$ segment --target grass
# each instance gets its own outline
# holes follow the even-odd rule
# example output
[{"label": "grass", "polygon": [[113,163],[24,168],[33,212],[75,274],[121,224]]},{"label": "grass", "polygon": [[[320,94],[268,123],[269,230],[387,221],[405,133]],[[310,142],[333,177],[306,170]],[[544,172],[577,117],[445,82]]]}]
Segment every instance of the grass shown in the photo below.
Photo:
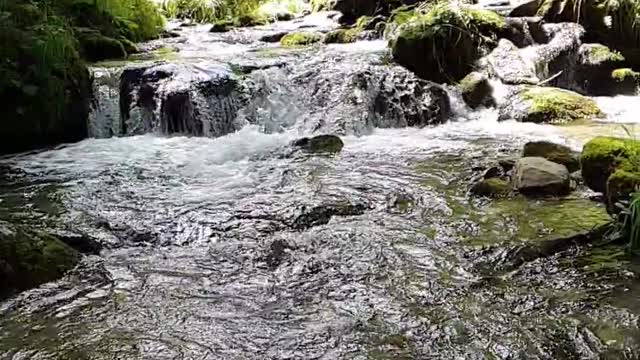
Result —
[{"label": "grass", "polygon": [[165,0],[162,4],[162,9],[165,15],[170,18],[183,19],[189,19],[195,22],[202,23],[212,23],[223,20],[236,20],[248,17],[260,17],[259,11],[260,5],[265,2],[262,0]]}]

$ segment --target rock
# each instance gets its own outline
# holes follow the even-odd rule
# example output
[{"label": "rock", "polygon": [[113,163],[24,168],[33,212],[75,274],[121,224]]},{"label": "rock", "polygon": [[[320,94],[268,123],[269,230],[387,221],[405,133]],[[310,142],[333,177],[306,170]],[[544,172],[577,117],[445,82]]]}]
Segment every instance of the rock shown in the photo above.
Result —
[{"label": "rock", "polygon": [[305,46],[320,42],[322,40],[322,36],[318,33],[310,32],[293,32],[288,34],[281,38],[280,43],[283,47]]},{"label": "rock", "polygon": [[506,101],[501,105],[499,119],[500,121],[513,119],[517,121],[524,122],[560,124],[564,124],[579,121],[591,120],[602,116],[602,112],[593,100],[576,93],[566,90],[556,88],[546,87],[527,86],[520,91],[515,93]]},{"label": "rock", "polygon": [[611,74],[615,69],[622,68],[625,64],[625,58],[618,52],[613,51],[601,44],[583,44],[579,51],[578,68],[575,74],[575,80],[577,88],[582,93],[594,95],[611,95],[615,94],[614,79]]},{"label": "rock", "polygon": [[334,30],[329,32],[325,35],[324,42],[328,44],[333,43],[352,43],[358,40],[360,30],[356,28],[349,29],[340,29]]},{"label": "rock", "polygon": [[387,20],[387,17],[380,15],[372,17],[370,16],[362,16],[355,22],[355,27],[360,29],[364,31],[369,30],[379,30],[380,24],[384,24]]},{"label": "rock", "polygon": [[533,17],[506,17],[505,20],[507,27],[500,33],[500,37],[507,39],[517,46],[518,48],[522,48],[536,44],[543,44],[548,42],[548,37],[543,28],[543,22],[541,17],[531,16]]},{"label": "rock", "polygon": [[529,142],[525,144],[523,152],[523,157],[542,157],[550,161],[566,166],[569,172],[574,172],[580,169],[580,162],[579,158],[580,154],[573,151],[569,147],[562,145],[553,143],[546,141],[536,141],[534,142]]},{"label": "rock", "polygon": [[485,179],[498,178],[504,177],[505,173],[504,169],[500,166],[493,166],[488,169],[487,169],[483,175],[484,180]]},{"label": "rock", "polygon": [[234,25],[232,21],[225,20],[221,20],[214,23],[213,22],[210,32],[217,33],[227,32],[230,31],[233,26]]},{"label": "rock", "polygon": [[549,39],[548,43],[537,46],[527,53],[527,57],[535,68],[536,76],[548,86],[580,91],[576,86],[576,73],[578,70],[577,62],[579,49],[582,43],[582,38],[585,34],[585,30],[580,24],[574,23],[543,24],[543,29]]},{"label": "rock", "polygon": [[277,21],[289,21],[294,19],[295,17],[295,15],[293,13],[289,12],[281,12],[283,11],[276,13],[275,17]]},{"label": "rock", "polygon": [[510,172],[514,167],[516,162],[516,160],[514,159],[502,159],[498,161],[499,165],[502,167],[505,172],[506,173]]},{"label": "rock", "polygon": [[458,87],[461,93],[463,99],[467,105],[473,109],[483,106],[488,107],[495,106],[495,101],[493,97],[493,88],[486,76],[477,72],[472,72],[460,81]]},{"label": "rock", "polygon": [[293,229],[302,230],[315,226],[327,224],[333,216],[355,216],[364,214],[367,207],[365,204],[354,204],[346,201],[332,204],[324,204],[309,208],[307,207],[302,207],[300,215],[295,218],[292,224]]},{"label": "rock", "polygon": [[53,236],[26,227],[13,225],[5,222],[0,222],[0,280],[0,299],[9,296],[14,293],[36,287],[44,283],[56,280],[61,277],[78,263],[80,256],[77,252]]},{"label": "rock", "polygon": [[484,179],[477,183],[472,186],[470,190],[470,193],[477,196],[481,196],[493,198],[504,197],[509,195],[511,191],[511,186],[509,182],[500,178],[494,177],[488,179]]},{"label": "rock", "polygon": [[102,248],[102,244],[90,237],[86,235],[63,230],[51,230],[50,234],[73,249],[83,254],[94,255],[99,255]]},{"label": "rock", "polygon": [[616,202],[629,198],[630,195],[640,183],[640,140],[605,137],[597,137],[586,143],[581,154],[582,176],[586,185],[593,190],[605,194],[609,209],[613,209]]},{"label": "rock", "polygon": [[268,19],[264,16],[256,12],[253,13],[245,14],[241,15],[235,20],[234,25],[238,27],[250,27],[264,25],[268,24]]},{"label": "rock", "polygon": [[541,2],[541,0],[510,0],[511,4],[513,8],[508,16],[511,17],[527,17],[536,16]]},{"label": "rock", "polygon": [[178,32],[166,30],[163,30],[160,34],[160,38],[177,38],[181,36]]},{"label": "rock", "polygon": [[620,68],[612,71],[611,76],[612,81],[610,94],[615,94],[634,95],[638,94],[638,89],[640,86],[640,72],[636,72],[629,68]]},{"label": "rock", "polygon": [[520,50],[513,43],[506,39],[500,39],[496,48],[488,55],[480,61],[481,67],[486,68],[489,74],[493,77],[497,78],[505,84],[515,85],[522,84],[528,84],[532,85],[540,82],[534,70],[530,65],[522,56]]},{"label": "rock", "polygon": [[[506,24],[503,18],[492,11],[482,10],[445,3],[434,5],[425,15],[417,15],[409,21],[398,28],[397,37],[390,42],[393,57],[396,62],[414,72],[422,78],[441,83],[449,83],[459,81],[473,69],[476,61],[480,58],[485,47],[491,44],[491,40],[497,38],[497,34],[505,28]],[[479,33],[463,30],[473,26]]]},{"label": "rock", "polygon": [[558,196],[568,194],[571,190],[571,185],[569,173],[565,166],[547,160],[541,157],[525,157],[516,161],[513,173],[513,185],[520,193],[530,196],[544,196],[549,195]]},{"label": "rock", "polygon": [[278,42],[280,42],[282,38],[288,34],[288,32],[277,32],[277,33],[265,35],[260,38],[259,40],[263,42],[273,43]]},{"label": "rock", "polygon": [[300,148],[310,153],[339,153],[342,149],[344,145],[342,141],[338,136],[332,135],[319,135],[309,138],[304,138],[296,140],[293,144],[294,147]]},{"label": "rock", "polygon": [[385,16],[390,14],[392,9],[405,5],[412,5],[418,3],[420,0],[402,0],[398,1],[378,0],[314,0],[310,2],[314,11],[329,10],[339,11],[343,14],[339,21],[344,24],[353,24],[360,18],[364,16],[369,17],[377,15],[381,15]]},{"label": "rock", "polygon": [[100,61],[110,59],[119,59],[126,58],[127,54],[122,43],[116,39],[105,36],[94,30],[81,28],[76,28],[75,32],[78,39],[83,57],[91,61]]}]

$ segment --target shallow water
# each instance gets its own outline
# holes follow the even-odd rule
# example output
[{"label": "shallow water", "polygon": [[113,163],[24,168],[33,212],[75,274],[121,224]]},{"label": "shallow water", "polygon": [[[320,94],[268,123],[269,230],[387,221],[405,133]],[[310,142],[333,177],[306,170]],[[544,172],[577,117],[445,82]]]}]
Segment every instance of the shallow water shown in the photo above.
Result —
[{"label": "shallow water", "polygon": [[[100,256],[91,256],[64,279],[21,294],[0,304],[0,357],[10,359],[405,359],[511,359],[640,358],[638,285],[633,261],[619,262],[619,249],[574,249],[509,268],[509,254],[524,244],[538,242],[573,229],[572,221],[548,221],[549,212],[577,219],[604,213],[582,190],[569,199],[490,204],[467,197],[467,187],[479,173],[472,168],[517,156],[525,141],[545,139],[579,148],[590,135],[620,129],[618,122],[632,114],[637,98],[621,97],[597,100],[608,116],[602,123],[574,128],[498,121],[494,110],[467,111],[453,98],[456,115],[446,124],[422,128],[376,129],[343,137],[345,149],[337,156],[287,155],[287,144],[310,131],[297,122],[304,106],[288,106],[308,94],[292,92],[263,102],[264,121],[219,138],[148,135],[88,140],[47,151],[5,158],[0,211],[2,218],[66,227],[98,238],[105,247]],[[263,56],[254,49],[274,46],[252,42],[220,46],[219,37],[195,26],[180,45],[179,62],[202,61],[205,54],[216,61],[242,55],[238,62]],[[293,64],[294,70],[278,75],[295,78],[307,66],[338,66],[325,59],[365,59],[384,50],[380,42],[362,42],[323,49],[324,58],[314,59],[316,49],[278,53],[277,58]],[[345,208],[346,212],[312,223],[303,220],[322,207]],[[248,32],[240,37],[253,39],[262,31],[281,30],[286,24]],[[277,122],[283,131],[269,131],[267,119]]]}]

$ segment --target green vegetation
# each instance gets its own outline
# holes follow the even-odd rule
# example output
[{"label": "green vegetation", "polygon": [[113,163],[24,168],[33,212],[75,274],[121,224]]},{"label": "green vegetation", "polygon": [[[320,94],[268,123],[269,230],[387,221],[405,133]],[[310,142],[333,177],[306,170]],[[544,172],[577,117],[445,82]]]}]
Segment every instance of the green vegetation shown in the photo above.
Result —
[{"label": "green vegetation", "polygon": [[269,19],[259,11],[260,5],[265,2],[262,0],[165,0],[162,4],[162,9],[165,15],[170,18],[185,19],[201,23],[218,23],[222,21],[228,21],[232,23],[236,26],[251,26],[265,24]]},{"label": "green vegetation", "polygon": [[607,137],[596,137],[584,145],[580,160],[582,168],[582,174],[586,184],[588,186],[595,191],[606,193],[608,180],[613,173],[620,171],[618,179],[626,178],[625,173],[633,172],[634,169],[640,169],[639,163],[640,155],[640,142],[632,139],[628,139]]},{"label": "green vegetation", "polygon": [[503,18],[494,12],[446,3],[438,3],[430,8],[426,14],[417,14],[413,16],[405,14],[401,18],[408,21],[397,29],[397,38],[390,40],[393,57],[400,64],[413,71],[421,77],[438,82],[455,82],[460,80],[472,70],[475,62],[481,55],[485,45],[494,44],[499,33],[505,28],[506,24]]},{"label": "green vegetation", "polygon": [[627,68],[620,68],[622,69],[617,69],[612,72],[611,76],[614,81],[619,82],[623,82],[629,80],[636,81],[640,80],[640,73],[632,70],[633,69]]},{"label": "green vegetation", "polygon": [[593,100],[573,92],[557,88],[541,87],[529,87],[522,91],[519,95],[521,99],[532,102],[528,111],[527,122],[561,124],[584,120],[589,120],[601,116],[601,111]]},{"label": "green vegetation", "polygon": [[305,46],[314,44],[321,41],[322,37],[320,34],[312,32],[293,32],[286,35],[280,40],[280,44],[285,47]]},{"label": "green vegetation", "polygon": [[339,29],[328,32],[325,37],[324,42],[328,44],[331,43],[352,43],[358,40],[358,36],[361,31],[356,28],[352,28],[348,29]]},{"label": "green vegetation", "polygon": [[609,61],[610,62],[621,62],[626,61],[624,57],[621,53],[617,51],[613,51],[606,46],[599,44],[594,44],[588,48],[585,55],[589,63],[595,64]]}]

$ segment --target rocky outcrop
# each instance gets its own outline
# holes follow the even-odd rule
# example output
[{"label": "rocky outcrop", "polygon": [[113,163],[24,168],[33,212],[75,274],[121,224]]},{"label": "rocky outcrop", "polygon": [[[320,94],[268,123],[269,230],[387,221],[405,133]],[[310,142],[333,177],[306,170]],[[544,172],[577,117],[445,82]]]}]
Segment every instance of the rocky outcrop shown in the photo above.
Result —
[{"label": "rocky outcrop", "polygon": [[[395,61],[412,71],[422,78],[440,83],[449,83],[459,81],[473,69],[476,61],[482,56],[485,49],[492,44],[491,39],[497,39],[499,33],[506,28],[506,23],[502,17],[491,11],[477,9],[445,3],[432,6],[430,11],[423,15],[417,15],[410,21],[400,26],[397,37],[391,41],[392,54]],[[473,27],[474,31],[464,30]]]},{"label": "rocky outcrop", "polygon": [[572,149],[566,146],[545,141],[526,142],[523,151],[523,157],[541,157],[553,162],[566,166],[569,172],[574,172],[580,169],[580,162],[579,158],[580,154],[571,150]]},{"label": "rocky outcrop", "polygon": [[516,161],[513,173],[513,187],[523,194],[529,196],[548,196],[546,195],[556,196],[565,195],[571,191],[571,185],[569,173],[565,166],[547,160],[541,157],[525,157]]},{"label": "rocky outcrop", "polygon": [[128,135],[145,133],[154,131],[166,134],[184,134],[214,137],[224,135],[239,129],[239,125],[234,122],[238,111],[248,100],[246,94],[228,67],[224,65],[208,62],[204,64],[160,63],[129,68],[123,71],[120,81],[120,97],[119,101],[122,133]]},{"label": "rocky outcrop", "polygon": [[497,105],[493,96],[493,88],[486,76],[477,72],[472,72],[459,82],[458,87],[461,93],[463,99],[467,105],[473,109],[477,108],[481,106],[489,107]]},{"label": "rocky outcrop", "polygon": [[0,222],[0,280],[0,299],[9,296],[14,293],[32,288],[44,283],[58,279],[77,264],[80,258],[79,253],[55,237],[26,227],[13,225],[5,222]]},{"label": "rocky outcrop", "polygon": [[548,87],[526,86],[519,91],[514,93],[510,98],[501,105],[500,110],[499,120],[508,120],[512,119],[517,121],[524,122],[560,124],[564,124],[577,121],[592,120],[597,118],[603,115],[601,111],[593,100],[570,91],[561,89]]}]

